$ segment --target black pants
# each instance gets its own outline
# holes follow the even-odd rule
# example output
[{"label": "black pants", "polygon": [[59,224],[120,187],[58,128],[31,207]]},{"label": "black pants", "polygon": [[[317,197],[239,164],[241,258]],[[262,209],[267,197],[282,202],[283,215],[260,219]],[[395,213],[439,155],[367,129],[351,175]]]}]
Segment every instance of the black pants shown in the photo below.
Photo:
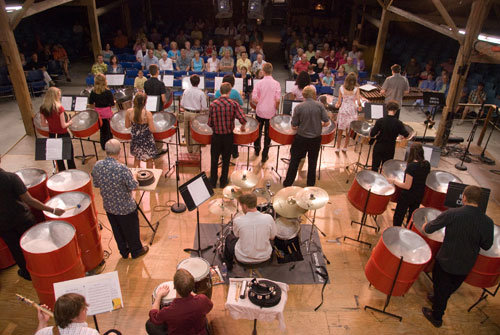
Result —
[{"label": "black pants", "polygon": [[168,328],[166,324],[158,325],[155,324],[148,319],[148,320],[145,325],[146,330],[148,335],[164,335],[168,334]]},{"label": "black pants", "polygon": [[314,138],[309,138],[303,137],[297,134],[291,148],[291,158],[289,166],[283,186],[287,187],[292,185],[296,177],[299,164],[301,159],[308,155],[307,186],[314,186],[316,178],[316,169],[317,161],[321,144],[321,136]]},{"label": "black pants", "polygon": [[432,273],[434,292],[433,317],[437,320],[441,320],[447,306],[447,302],[450,297],[461,285],[467,276],[468,275],[457,275],[449,273],[442,269],[438,261],[436,261]]},{"label": "black pants", "polygon": [[30,219],[23,223],[17,225],[11,229],[4,231],[0,231],[0,237],[2,238],[9,249],[13,257],[20,269],[24,274],[28,274],[26,267],[26,262],[22,250],[20,246],[20,239],[23,234],[36,223],[34,217],[30,216]]},{"label": "black pants", "polygon": [[102,119],[102,122],[100,130],[100,142],[102,150],[105,150],[105,145],[107,141],[113,138],[113,136],[111,132],[110,124],[110,120],[108,119]]},{"label": "black pants", "polygon": [[231,154],[233,146],[233,134],[231,133],[229,134],[213,134],[212,138],[211,147],[211,161],[210,180],[212,187],[216,187],[218,176],[218,164],[219,158],[222,154],[222,167],[220,181],[220,186],[225,186],[228,182],[228,176]]},{"label": "black pants", "polygon": [[391,145],[389,145],[382,143],[376,143],[374,146],[372,158],[372,170],[376,172],[378,172],[380,167],[385,162],[394,158],[395,148],[395,144]]},{"label": "black pants", "polygon": [[399,197],[393,218],[393,226],[401,226],[405,216],[408,211],[407,223],[409,222],[413,213],[420,205],[422,197],[414,198],[416,197],[410,197],[401,193],[401,196]]},{"label": "black pants", "polygon": [[[71,159],[67,161],[67,168],[70,169],[76,169],[76,166],[73,158],[74,154],[73,149],[73,145],[71,145]],[[61,134],[49,133],[49,138],[61,138],[65,137],[70,138],[70,134],[69,133]],[[62,171],[66,170],[66,166],[65,165],[64,160],[57,160],[56,163],[58,170],[58,171]]]},{"label": "black pants", "polygon": [[126,215],[117,215],[106,212],[107,216],[112,228],[113,234],[117,244],[120,254],[127,259],[129,252],[135,258],[141,251],[143,247],[140,238],[138,211],[136,208],[136,210]]},{"label": "black pants", "polygon": [[264,158],[268,157],[269,146],[271,141],[270,137],[269,136],[269,119],[262,118],[258,116],[256,116],[257,121],[258,119],[259,125],[259,133],[258,137],[254,143],[254,147],[256,151],[260,151],[261,149],[261,140],[262,130],[264,127],[264,148],[262,152],[262,157]]},{"label": "black pants", "polygon": [[232,233],[230,233],[227,237],[225,242],[224,257],[227,266],[230,271],[232,269],[235,255],[235,246],[239,238],[238,238]]}]

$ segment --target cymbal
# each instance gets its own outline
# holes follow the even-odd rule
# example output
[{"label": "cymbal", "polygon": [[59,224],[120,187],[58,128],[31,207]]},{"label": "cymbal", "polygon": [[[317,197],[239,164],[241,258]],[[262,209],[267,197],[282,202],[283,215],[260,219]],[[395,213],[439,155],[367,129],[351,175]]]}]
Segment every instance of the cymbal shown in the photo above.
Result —
[{"label": "cymbal", "polygon": [[228,199],[231,200],[233,200],[239,197],[242,193],[241,188],[238,187],[233,185],[229,185],[223,188],[223,196]]},{"label": "cymbal", "polygon": [[274,195],[273,206],[274,210],[280,215],[287,218],[297,218],[306,212],[306,209],[301,208],[297,203],[296,198],[297,193],[303,188],[295,186],[291,186],[282,189],[276,193],[275,197]]},{"label": "cymbal", "polygon": [[256,186],[260,178],[260,176],[259,176],[253,172],[248,170],[237,170],[232,173],[230,178],[232,183],[236,186],[237,186],[244,189],[248,189],[252,188]]},{"label": "cymbal", "polygon": [[328,193],[324,189],[317,187],[307,187],[297,192],[296,197],[297,204],[302,208],[308,210],[313,210],[318,209],[324,207],[328,203],[329,197]]},{"label": "cymbal", "polygon": [[228,217],[236,213],[236,207],[230,202],[225,201],[221,199],[216,199],[211,202],[209,206],[209,210],[212,214],[223,217]]}]

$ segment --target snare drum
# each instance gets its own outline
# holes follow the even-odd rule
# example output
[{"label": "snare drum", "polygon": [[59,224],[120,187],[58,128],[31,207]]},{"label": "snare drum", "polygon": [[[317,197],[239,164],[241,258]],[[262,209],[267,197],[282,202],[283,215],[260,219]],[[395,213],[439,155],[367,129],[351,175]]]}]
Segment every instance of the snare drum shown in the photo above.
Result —
[{"label": "snare drum", "polygon": [[300,248],[300,233],[301,227],[299,218],[293,219],[283,217],[279,217],[275,223],[277,232],[274,241],[274,245],[277,250],[277,259],[279,264],[288,262],[303,260],[303,257]]},{"label": "snare drum", "polygon": [[174,287],[173,281],[168,281],[162,283],[155,288],[152,295],[152,302],[153,304],[156,298],[157,294],[157,293],[160,287],[164,286],[168,286],[169,288],[169,293],[161,299],[160,305],[160,309],[161,309],[166,306],[167,306],[175,299],[176,295],[176,291]]},{"label": "snare drum", "polygon": [[184,269],[191,273],[194,278],[195,282],[195,287],[194,292],[198,294],[204,294],[210,299],[212,295],[212,284],[210,274],[210,264],[205,259],[198,257],[194,257],[185,259],[178,264],[177,269]]}]

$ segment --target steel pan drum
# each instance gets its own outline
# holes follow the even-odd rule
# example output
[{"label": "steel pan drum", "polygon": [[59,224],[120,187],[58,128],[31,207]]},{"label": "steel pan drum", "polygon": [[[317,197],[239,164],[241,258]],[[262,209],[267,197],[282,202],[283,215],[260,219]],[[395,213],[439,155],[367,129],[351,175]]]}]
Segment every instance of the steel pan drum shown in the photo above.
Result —
[{"label": "steel pan drum", "polygon": [[422,230],[426,218],[428,223],[433,220],[443,212],[433,208],[419,208],[414,211],[410,223],[410,229],[418,234],[426,241],[430,248],[432,253],[432,257],[430,262],[427,265],[424,270],[426,272],[431,272],[434,265],[435,257],[441,246],[443,242],[445,234],[445,227],[431,234],[428,234]]},{"label": "steel pan drum", "polygon": [[436,170],[431,171],[426,180],[426,183],[424,195],[422,202],[423,207],[432,207],[442,211],[444,211],[448,208],[444,205],[449,182],[453,182],[462,183],[461,179],[454,175],[446,171]]},{"label": "steel pan drum", "polygon": [[406,124],[404,124],[405,129],[406,129],[409,134],[410,135],[406,138],[397,139],[396,142],[396,146],[398,147],[405,148],[407,145],[408,141],[412,140],[416,133],[414,129],[410,126]]},{"label": "steel pan drum", "polygon": [[320,95],[317,100],[322,103],[327,111],[336,112],[338,111],[338,108],[335,108],[335,106],[339,98],[332,95],[326,94],[322,94],[324,95]]},{"label": "steel pan drum", "polygon": [[333,141],[335,135],[336,123],[332,120],[330,118],[330,122],[328,126],[326,126],[322,127],[322,131],[321,135],[322,139],[321,140],[321,144],[325,145]]},{"label": "steel pan drum", "polygon": [[4,240],[0,238],[0,269],[8,268],[16,263],[8,247],[4,241]]},{"label": "steel pan drum", "polygon": [[480,249],[479,255],[473,268],[464,281],[470,285],[482,288],[488,288],[497,285],[500,281],[500,227],[496,225],[494,227],[494,239],[492,247],[487,250]]},{"label": "steel pan drum", "polygon": [[[404,181],[405,172],[407,164],[405,161],[392,159],[385,162],[382,167],[382,175],[389,179],[393,179],[403,183]],[[389,201],[393,202],[397,202],[402,189],[395,185],[395,192]]]},{"label": "steel pan drum", "polygon": [[121,89],[115,92],[114,97],[117,103],[120,110],[125,110],[133,107],[133,98],[135,93],[135,89],[130,87],[131,88],[127,88]]},{"label": "steel pan drum", "polygon": [[41,119],[40,112],[37,112],[34,117],[33,120],[33,121],[35,128],[40,135],[47,137],[49,137],[49,129],[48,125],[46,126],[42,126],[41,123]]},{"label": "steel pan drum", "polygon": [[171,106],[171,105],[173,102],[173,92],[171,88],[167,87],[166,86],[165,99],[166,97],[166,102],[163,107],[165,109],[166,109]]},{"label": "steel pan drum", "polygon": [[248,116],[244,116],[247,122],[245,125],[245,131],[242,132],[240,129],[241,125],[240,121],[237,119],[235,119],[235,124],[233,132],[234,133],[233,140],[233,144],[249,144],[254,142],[258,138],[259,132],[258,134],[259,128],[259,122],[255,119]]},{"label": "steel pan drum", "polygon": [[378,290],[389,295],[401,257],[403,257],[400,270],[392,294],[394,296],[399,296],[403,295],[407,292],[431,258],[431,250],[423,238],[416,233],[405,228],[399,227],[389,227],[383,232],[382,237],[377,244],[372,253],[368,262],[365,267],[365,274],[369,282]]},{"label": "steel pan drum", "polygon": [[69,128],[74,136],[82,138],[88,137],[96,133],[99,129],[99,125],[101,121],[99,119],[99,114],[94,110],[89,109],[84,111],[78,112],[72,119],[72,124]]},{"label": "steel pan drum", "polygon": [[355,120],[350,123],[350,134],[353,139],[356,139],[356,137],[360,137],[360,142],[365,143],[369,142],[370,136],[370,132],[373,127],[374,126],[365,121],[359,120]]},{"label": "steel pan drum", "polygon": [[[21,179],[28,190],[31,196],[36,199],[43,203],[45,203],[49,197],[47,186],[47,174],[44,170],[36,168],[25,168],[15,172]],[[37,222],[41,222],[45,220],[43,212],[34,208],[30,207],[30,209],[34,216]]]},{"label": "steel pan drum", "polygon": [[[55,215],[49,212],[44,212],[45,217],[49,220],[62,220],[70,223],[75,227],[78,242],[81,252],[81,256],[86,272],[95,269],[103,260],[103,249],[101,243],[101,237],[95,213],[92,208],[91,203],[91,199],[88,194],[81,192],[67,192],[55,196],[46,202],[46,206],[68,210],[60,216]],[[81,208],[74,208],[79,204]]]},{"label": "steel pan drum", "polygon": [[47,186],[49,194],[52,197],[58,194],[68,192],[78,191],[83,192],[87,194],[93,199],[93,192],[90,175],[86,172],[81,170],[73,169],[62,171],[50,177],[47,182]]},{"label": "steel pan drum", "polygon": [[212,128],[208,126],[208,114],[200,114],[195,117],[191,122],[191,135],[194,140],[201,144],[211,144],[211,139],[213,132]]},{"label": "steel pan drum", "polygon": [[291,123],[292,116],[283,114],[281,115],[277,115],[271,118],[269,125],[269,135],[272,140],[278,143],[283,145],[287,145],[292,144],[296,134],[296,130],[292,128]]},{"label": "steel pan drum", "polygon": [[52,308],[55,302],[53,284],[58,282],[85,277],[85,270],[80,255],[80,249],[78,246],[75,228],[69,223],[62,221],[47,221],[34,226],[24,233],[20,240],[20,244],[26,261],[26,266],[31,276],[33,284],[39,298],[41,304],[45,304]]},{"label": "steel pan drum", "polygon": [[161,140],[166,139],[170,137],[175,134],[176,130],[177,122],[177,118],[173,113],[165,112],[158,112],[153,114],[153,122],[155,127],[155,131],[153,135],[156,140]]},{"label": "steel pan drum", "polygon": [[205,294],[210,299],[212,295],[212,284],[210,274],[210,264],[205,259],[198,257],[193,257],[182,260],[177,266],[177,269],[184,269],[191,273],[194,278],[195,283],[195,287],[194,292],[198,294]]},{"label": "steel pan drum", "polygon": [[125,120],[126,110],[123,110],[118,112],[113,115],[110,121],[110,125],[112,134],[117,138],[123,140],[131,140],[131,128],[126,128],[125,125]]},{"label": "steel pan drum", "polygon": [[[348,199],[354,207],[363,212],[366,205],[366,213],[372,215],[380,215],[385,211],[391,197],[395,191],[394,185],[390,184],[385,177],[380,174],[370,170],[365,170],[358,172],[348,193]],[[369,192],[371,192],[367,203],[367,199]]]}]

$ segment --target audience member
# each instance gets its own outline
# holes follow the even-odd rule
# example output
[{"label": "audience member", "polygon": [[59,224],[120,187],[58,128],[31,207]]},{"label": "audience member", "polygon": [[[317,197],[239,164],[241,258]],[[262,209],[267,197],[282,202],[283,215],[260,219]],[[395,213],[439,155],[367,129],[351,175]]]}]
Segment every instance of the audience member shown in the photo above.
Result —
[{"label": "audience member", "polygon": [[96,61],[93,65],[91,71],[92,74],[95,75],[99,74],[103,74],[107,73],[107,70],[108,68],[106,63],[104,63],[103,55],[101,54],[100,53],[97,57]]},{"label": "audience member", "polygon": [[335,84],[335,76],[333,75],[331,70],[325,67],[326,71],[326,75],[321,78],[321,84],[324,86],[333,87]]},{"label": "audience member", "polygon": [[293,71],[296,77],[299,73],[304,71],[305,72],[307,73],[308,67],[310,64],[307,60],[307,56],[304,54],[302,54],[300,61],[296,62],[293,68],[294,69]]},{"label": "audience member", "polygon": [[251,71],[255,76],[259,70],[262,70],[264,64],[266,64],[266,63],[263,59],[263,57],[260,53],[257,57],[257,59],[253,62]]},{"label": "audience member", "polygon": [[234,51],[236,55],[237,59],[241,58],[241,54],[244,52],[246,52],[246,49],[244,45],[243,46],[241,40],[237,39],[239,40],[236,40],[236,45]]},{"label": "audience member", "polygon": [[229,43],[228,39],[224,39],[223,44],[223,45],[219,50],[219,54],[221,55],[225,55],[226,50],[227,51],[229,52],[229,56],[232,57],[234,53],[233,50],[233,49],[230,45],[229,47]]},{"label": "audience member", "polygon": [[107,69],[107,73],[114,74],[121,74],[124,72],[121,64],[119,64],[118,59],[116,55],[112,55],[110,59],[110,64]]},{"label": "audience member", "polygon": [[228,49],[225,49],[224,54],[221,60],[220,61],[220,71],[223,72],[232,72],[234,67],[234,59],[232,58]]},{"label": "audience member", "polygon": [[191,59],[194,58],[194,53],[195,51],[191,49],[191,43],[188,41],[187,41],[184,43],[187,57]]},{"label": "audience member", "polygon": [[298,75],[290,93],[290,100],[303,101],[304,99],[302,93],[303,89],[311,84],[311,80],[309,75],[307,71],[301,71]]},{"label": "audience member", "polygon": [[358,69],[358,71],[365,71],[366,66],[363,57],[363,52],[361,51],[357,51],[355,61],[355,63]]},{"label": "audience member", "polygon": [[[418,82],[418,77],[420,73],[420,66],[417,62],[415,58],[412,57],[407,65],[405,69],[406,75],[409,85],[413,87],[417,86]],[[401,105],[399,101],[397,102]]]},{"label": "audience member", "polygon": [[67,81],[71,83],[71,79],[69,73],[69,59],[66,50],[59,44],[55,44],[52,51],[52,56],[55,61],[59,63],[62,68]]},{"label": "audience member", "polygon": [[128,45],[128,37],[122,33],[122,30],[118,29],[117,32],[116,36],[115,36],[113,44],[115,48],[122,49],[127,47]]},{"label": "audience member", "polygon": [[147,47],[147,43],[142,41],[140,47],[142,48],[138,50],[136,54],[136,61],[141,63],[142,64],[143,59],[147,56],[148,52]]},{"label": "audience member", "polygon": [[241,71],[241,67],[246,67],[246,69],[249,69],[252,65],[251,61],[247,57],[247,53],[242,51],[241,58],[239,58],[236,64],[237,71],[240,73]]},{"label": "audience member", "polygon": [[445,70],[446,70],[449,75],[451,75],[453,72],[455,66],[454,59],[451,57],[449,57],[446,62],[441,63],[440,66]]},{"label": "audience member", "polygon": [[206,56],[210,56],[215,52],[216,56],[217,54],[217,49],[215,45],[214,44],[212,39],[210,39],[209,38],[208,43],[205,47],[205,54]]},{"label": "audience member", "polygon": [[219,72],[219,67],[220,61],[217,57],[217,53],[214,47],[214,51],[211,53],[211,57],[207,60],[206,67],[205,71],[210,72]]},{"label": "audience member", "polygon": [[154,64],[158,65],[158,59],[155,55],[154,57],[154,53],[153,49],[149,49],[147,53],[147,56],[144,57],[141,64],[142,64],[142,70],[147,69],[151,66],[150,65]]},{"label": "audience member", "polygon": [[163,56],[161,56],[164,51],[165,51],[163,47],[162,43],[157,43],[157,46],[153,53],[156,58],[159,59],[162,57]]},{"label": "audience member", "polygon": [[317,63],[315,68],[315,72],[319,74],[320,75],[324,70],[324,68],[327,68],[325,64],[325,60],[323,58],[319,58],[318,60],[317,58]]},{"label": "audience member", "polygon": [[312,58],[316,55],[316,51],[314,50],[314,46],[311,42],[310,44],[309,42],[308,47],[305,53],[309,62],[311,63],[311,58]]},{"label": "audience member", "polygon": [[44,80],[46,87],[47,88],[51,86],[55,86],[54,82],[50,76],[47,71],[47,63],[39,61],[39,59],[38,55],[35,51],[31,56],[31,60],[24,66],[24,70],[28,71],[35,70],[40,70],[43,72]]},{"label": "audience member", "polygon": [[256,59],[257,61],[257,57],[259,54],[262,55],[262,58],[265,59],[265,56],[261,46],[257,44],[256,46],[255,44],[255,48],[253,52],[252,51],[250,55],[250,59],[253,63]]},{"label": "audience member", "polygon": [[104,61],[109,63],[110,61],[110,57],[114,55],[113,51],[112,51],[109,43],[106,43],[105,48],[101,53],[102,53],[104,60]]},{"label": "audience member", "polygon": [[191,48],[192,50],[197,51],[201,54],[199,55],[203,55],[204,51],[204,49],[201,43],[200,39],[195,39],[194,42],[193,46]]},{"label": "audience member", "polygon": [[327,57],[328,55],[329,57],[330,51],[330,47],[329,43],[325,43],[324,42],[323,47],[321,51],[321,54],[320,54],[322,58],[326,59]]},{"label": "audience member", "polygon": [[188,57],[185,49],[182,49],[179,57],[176,62],[176,67],[177,71],[188,71],[190,70],[191,58]]},{"label": "audience member", "polygon": [[170,49],[168,52],[168,57],[174,62],[178,61],[177,60],[181,55],[180,50],[178,50],[178,46],[177,42],[173,41],[170,44]]},{"label": "audience member", "polygon": [[174,71],[172,59],[168,58],[168,55],[166,51],[163,51],[161,58],[158,62],[160,72],[161,71]]},{"label": "audience member", "polygon": [[[480,82],[477,87],[477,88],[471,91],[468,97],[468,99],[467,103],[472,104],[477,104],[481,105],[485,102],[487,95],[486,97],[486,93],[484,90],[484,83]],[[481,107],[476,107],[466,106],[463,111],[461,119],[458,123],[459,125],[463,123],[463,122],[467,116],[468,112],[472,110],[476,113],[481,113]],[[483,113],[484,115],[484,111],[483,109]]]},{"label": "audience member", "polygon": [[321,84],[321,82],[318,75],[314,70],[314,66],[313,65],[309,65],[308,68],[308,74],[310,78],[311,85],[316,85]]},{"label": "audience member", "polygon": [[329,69],[337,69],[337,60],[335,56],[335,51],[331,49],[329,54],[326,58],[325,57],[326,65]]},{"label": "audience member", "polygon": [[200,53],[199,51],[195,51],[194,53],[194,57],[191,61],[191,70],[193,71],[202,72],[204,68],[204,61],[201,57],[200,59]]},{"label": "audience member", "polygon": [[138,72],[138,76],[134,79],[134,88],[138,89],[139,90],[144,90],[144,85],[148,78],[144,77],[144,73],[143,70],[139,70]]},{"label": "audience member", "polygon": [[347,63],[343,64],[342,66],[344,69],[345,73],[347,73],[348,74],[353,72],[354,73],[357,75],[358,73],[358,69],[356,65],[356,64],[353,63],[353,58],[349,57],[347,57]]}]

